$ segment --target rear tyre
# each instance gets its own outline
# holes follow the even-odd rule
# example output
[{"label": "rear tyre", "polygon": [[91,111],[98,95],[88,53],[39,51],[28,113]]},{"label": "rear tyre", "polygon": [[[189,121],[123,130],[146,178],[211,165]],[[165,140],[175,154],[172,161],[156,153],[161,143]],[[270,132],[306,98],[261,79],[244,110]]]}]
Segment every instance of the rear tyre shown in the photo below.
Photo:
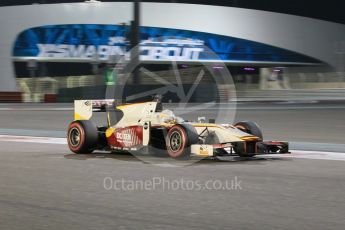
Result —
[{"label": "rear tyre", "polygon": [[189,125],[175,125],[169,129],[169,130],[166,137],[166,146],[168,155],[172,158],[179,159],[188,159],[190,156],[190,145],[196,143],[198,139],[197,138],[197,133],[194,127]]},{"label": "rear tyre", "polygon": [[88,120],[79,120],[73,122],[69,125],[67,135],[68,145],[71,151],[78,154],[89,153],[90,153],[97,147],[98,139],[98,132],[97,128],[94,123]]}]

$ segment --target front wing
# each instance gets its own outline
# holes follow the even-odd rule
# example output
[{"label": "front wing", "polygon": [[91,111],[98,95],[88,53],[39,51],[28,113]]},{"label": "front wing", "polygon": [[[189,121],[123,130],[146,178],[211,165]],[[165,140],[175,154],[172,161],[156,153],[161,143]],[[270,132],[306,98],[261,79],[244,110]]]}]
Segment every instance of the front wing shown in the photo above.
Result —
[{"label": "front wing", "polygon": [[289,146],[288,142],[274,141],[268,141],[264,142],[259,142],[256,144],[257,154],[286,154],[290,153],[289,150]]},{"label": "front wing", "polygon": [[[220,148],[222,153],[224,153],[224,149],[230,155],[235,154],[234,145],[230,143],[225,143],[227,144],[197,144],[191,145],[191,154],[195,156],[207,157],[212,156],[217,156],[217,153],[218,155]],[[270,154],[289,154],[289,146],[288,142],[274,141],[265,141],[263,142],[256,142],[255,145],[255,155]],[[248,143],[243,143],[246,144]]]}]

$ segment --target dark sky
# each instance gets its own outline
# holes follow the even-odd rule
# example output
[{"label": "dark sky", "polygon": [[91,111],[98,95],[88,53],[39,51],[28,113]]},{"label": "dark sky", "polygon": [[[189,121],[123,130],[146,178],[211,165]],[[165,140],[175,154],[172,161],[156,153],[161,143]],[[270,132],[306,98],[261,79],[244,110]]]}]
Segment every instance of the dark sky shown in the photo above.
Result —
[{"label": "dark sky", "polygon": [[[161,1],[154,0],[143,2],[170,2],[193,3],[198,4],[219,5],[230,6],[253,9],[263,10],[282,13],[311,17],[326,20],[345,24],[345,0],[329,0],[325,1],[317,0],[159,0]],[[35,3],[50,3],[73,2],[83,2],[84,0],[75,1],[71,0],[4,0],[0,0],[0,5],[4,6],[7,5],[30,4]],[[111,0],[101,0],[104,2],[116,2]]]}]

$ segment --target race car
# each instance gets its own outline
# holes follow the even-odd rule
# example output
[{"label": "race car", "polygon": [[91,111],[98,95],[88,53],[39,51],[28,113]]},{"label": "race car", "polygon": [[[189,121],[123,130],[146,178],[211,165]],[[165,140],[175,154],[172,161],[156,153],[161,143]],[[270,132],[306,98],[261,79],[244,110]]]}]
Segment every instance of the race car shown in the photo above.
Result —
[{"label": "race car", "polygon": [[[74,120],[68,127],[67,135],[68,145],[71,151],[75,153],[90,153],[95,150],[118,151],[142,151],[149,148],[153,152],[157,151],[173,158],[188,158],[192,156],[205,157],[209,157],[229,155],[237,155],[241,157],[252,157],[259,154],[289,153],[288,143],[279,141],[263,141],[263,137],[261,129],[255,122],[249,121],[242,121],[235,124],[220,124],[200,122],[189,122],[177,116],[170,110],[163,109],[163,105],[159,99],[138,103],[121,104],[114,100],[76,100],[74,103]],[[105,112],[106,116],[107,124],[103,126],[96,126],[91,119],[94,112]]]}]

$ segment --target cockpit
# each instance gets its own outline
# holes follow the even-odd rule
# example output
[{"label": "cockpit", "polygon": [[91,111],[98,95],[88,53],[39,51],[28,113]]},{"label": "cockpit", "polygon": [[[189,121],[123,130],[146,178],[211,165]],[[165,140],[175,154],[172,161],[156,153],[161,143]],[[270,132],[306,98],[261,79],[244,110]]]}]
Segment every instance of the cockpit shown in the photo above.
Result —
[{"label": "cockpit", "polygon": [[180,117],[176,116],[171,110],[166,109],[164,110],[163,111],[159,113],[159,118],[162,124],[163,123],[173,124],[178,123],[182,123],[185,121]]}]

